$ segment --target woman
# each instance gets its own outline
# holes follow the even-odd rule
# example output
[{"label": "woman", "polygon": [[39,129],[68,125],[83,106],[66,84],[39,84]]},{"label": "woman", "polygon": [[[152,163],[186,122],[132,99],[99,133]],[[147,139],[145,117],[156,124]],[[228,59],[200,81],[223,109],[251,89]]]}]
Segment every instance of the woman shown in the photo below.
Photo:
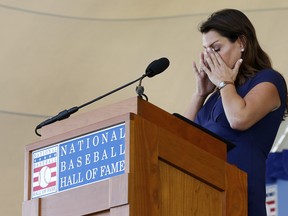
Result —
[{"label": "woman", "polygon": [[248,174],[248,208],[249,216],[266,216],[265,197],[266,197],[265,186],[265,171],[266,159],[273,143],[286,109],[286,100],[287,90],[285,81],[281,74],[272,69],[271,63],[269,57],[261,48],[258,42],[254,28],[248,18],[240,11],[233,9],[226,9],[214,13],[200,26],[200,30],[202,37],[204,50],[201,54],[200,63],[198,66],[193,61],[193,65],[196,75],[197,87],[185,116],[227,140],[235,144],[235,148],[228,152],[228,162],[237,166]]}]

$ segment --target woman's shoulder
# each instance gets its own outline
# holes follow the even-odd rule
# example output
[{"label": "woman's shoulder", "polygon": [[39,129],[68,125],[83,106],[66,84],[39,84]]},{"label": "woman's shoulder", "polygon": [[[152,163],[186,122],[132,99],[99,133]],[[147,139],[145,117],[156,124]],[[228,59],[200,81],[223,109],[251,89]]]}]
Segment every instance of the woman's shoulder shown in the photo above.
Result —
[{"label": "woman's shoulder", "polygon": [[249,91],[257,85],[264,82],[268,82],[273,84],[277,89],[279,93],[283,93],[283,95],[286,95],[287,88],[286,83],[284,78],[280,73],[273,69],[263,69],[255,74],[255,75],[246,81],[243,85],[239,86],[238,91],[237,89],[238,93],[242,96],[245,96]]},{"label": "woman's shoulder", "polygon": [[286,83],[284,77],[277,71],[273,69],[269,68],[270,69],[264,69],[255,74],[255,75],[250,81],[250,85],[252,85],[254,86],[262,82],[269,82],[277,86],[279,85],[283,85],[283,83],[286,87]]},{"label": "woman's shoulder", "polygon": [[266,75],[275,76],[281,76],[281,74],[277,71],[275,69],[269,68],[265,68],[267,69],[263,69],[257,72],[254,77],[262,76]]}]

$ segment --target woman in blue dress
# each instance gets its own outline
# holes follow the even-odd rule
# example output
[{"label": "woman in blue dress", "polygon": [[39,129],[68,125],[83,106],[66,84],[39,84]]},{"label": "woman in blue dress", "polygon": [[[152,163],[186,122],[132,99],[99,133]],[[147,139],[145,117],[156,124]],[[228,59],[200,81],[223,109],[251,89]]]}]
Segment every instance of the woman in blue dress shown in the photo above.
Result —
[{"label": "woman in blue dress", "polygon": [[196,76],[196,90],[192,97],[189,107],[186,113],[186,117],[227,140],[235,144],[235,148],[228,152],[228,162],[236,166],[248,173],[248,216],[266,216],[265,197],[266,199],[265,184],[265,169],[267,156],[272,146],[280,124],[285,116],[286,106],[287,89],[285,81],[281,74],[273,69],[268,55],[263,51],[258,42],[255,30],[249,19],[240,11],[233,9],[225,9],[214,13],[206,21],[202,23],[199,29],[202,34],[202,41],[204,50],[201,54],[199,66],[194,61],[193,64]]}]

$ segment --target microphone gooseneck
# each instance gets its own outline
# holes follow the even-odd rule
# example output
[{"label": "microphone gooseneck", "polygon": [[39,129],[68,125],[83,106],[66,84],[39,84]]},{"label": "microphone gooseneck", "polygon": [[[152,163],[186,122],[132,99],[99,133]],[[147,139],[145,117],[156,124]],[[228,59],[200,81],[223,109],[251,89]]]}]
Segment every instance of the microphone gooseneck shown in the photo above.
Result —
[{"label": "microphone gooseneck", "polygon": [[[76,112],[80,109],[103,98],[124,88],[140,80],[140,86],[143,79],[148,76],[150,78],[158,74],[159,74],[168,68],[169,64],[169,60],[164,57],[157,60],[155,60],[149,64],[144,74],[140,77],[130,82],[111,91],[94,99],[79,106],[76,106],[69,109],[64,110],[58,113],[57,115],[50,118],[37,125],[35,129],[35,133],[39,136],[41,136],[42,135],[38,133],[38,130],[45,126],[64,119],[68,118],[72,114]],[[143,90],[142,95],[145,95],[143,94],[144,90],[144,87]]]}]

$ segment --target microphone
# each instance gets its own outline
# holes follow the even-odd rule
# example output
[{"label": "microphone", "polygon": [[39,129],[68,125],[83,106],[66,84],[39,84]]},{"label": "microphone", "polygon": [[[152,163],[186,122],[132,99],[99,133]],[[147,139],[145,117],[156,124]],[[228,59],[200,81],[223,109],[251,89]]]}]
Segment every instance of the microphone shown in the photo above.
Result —
[{"label": "microphone", "polygon": [[57,115],[50,118],[37,125],[35,129],[35,133],[39,136],[41,136],[42,135],[38,133],[38,130],[45,126],[64,119],[68,118],[72,114],[76,112],[80,109],[103,98],[126,87],[140,80],[141,81],[147,76],[150,78],[156,75],[161,73],[168,68],[169,64],[169,60],[167,58],[163,57],[164,58],[157,59],[150,63],[146,69],[145,74],[144,74],[139,78],[115,89],[90,101],[79,106],[76,106],[69,109],[68,110],[66,109],[58,113]]},{"label": "microphone", "polygon": [[[149,77],[150,78],[162,72],[168,68],[169,64],[170,64],[168,59],[164,57],[156,60],[155,60],[149,64],[147,68],[146,67],[145,75]],[[144,77],[142,77],[139,82],[138,86],[136,86],[136,92],[140,98],[141,97],[144,96],[145,100],[148,101],[148,99],[147,95],[144,94],[144,88],[141,84]]]},{"label": "microphone", "polygon": [[162,58],[161,58],[157,60],[155,60],[149,64],[145,72],[148,77],[150,78],[162,72],[167,69],[170,63],[168,59],[164,57]]}]

